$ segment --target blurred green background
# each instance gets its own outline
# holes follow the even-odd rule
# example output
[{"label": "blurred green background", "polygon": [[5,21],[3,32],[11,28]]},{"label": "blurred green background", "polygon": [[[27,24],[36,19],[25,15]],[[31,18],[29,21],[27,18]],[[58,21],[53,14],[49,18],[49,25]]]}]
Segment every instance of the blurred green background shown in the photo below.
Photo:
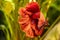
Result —
[{"label": "blurred green background", "polygon": [[[60,0],[36,0],[39,4],[40,5],[40,9],[42,11],[46,19],[48,19],[48,23],[49,25],[45,28],[45,30],[43,34],[42,37],[39,36],[34,38],[28,38],[25,36],[25,33],[21,31],[19,24],[18,24],[18,16],[20,16],[18,15],[18,11],[20,7],[24,7],[29,2],[29,0],[0,0],[0,40],[60,40],[59,38],[60,38],[60,29],[59,28],[60,28]],[[53,35],[53,37],[50,36]],[[56,30],[58,30],[57,32]],[[48,35],[50,35],[49,37]],[[59,24],[59,27],[58,24]],[[56,25],[56,26],[55,25]],[[54,28],[55,28],[55,29]],[[54,29],[54,30],[53,30]],[[54,31],[55,30],[55,31]],[[52,31],[52,32],[51,31]],[[51,32],[51,33],[50,33]],[[56,36],[57,35],[57,36]]]}]

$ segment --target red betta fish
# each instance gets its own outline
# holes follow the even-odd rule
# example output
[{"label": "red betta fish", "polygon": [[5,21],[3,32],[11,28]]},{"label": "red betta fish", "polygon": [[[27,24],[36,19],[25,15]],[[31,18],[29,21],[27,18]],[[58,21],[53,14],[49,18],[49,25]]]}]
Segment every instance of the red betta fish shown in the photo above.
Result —
[{"label": "red betta fish", "polygon": [[[20,14],[19,19],[19,21],[18,21],[23,32],[25,32],[27,37],[33,38],[39,35],[41,36],[44,30],[44,25],[45,27],[46,22],[45,18],[42,12],[40,12],[40,10],[39,6],[37,2],[30,2],[32,3],[28,3],[25,8],[20,8],[19,11],[19,16]],[[21,16],[22,17],[20,17],[20,16]]]}]

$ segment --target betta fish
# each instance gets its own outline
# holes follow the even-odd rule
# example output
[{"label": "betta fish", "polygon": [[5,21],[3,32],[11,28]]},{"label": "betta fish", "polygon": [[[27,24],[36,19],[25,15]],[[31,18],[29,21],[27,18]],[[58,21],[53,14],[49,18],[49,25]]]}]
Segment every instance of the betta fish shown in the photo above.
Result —
[{"label": "betta fish", "polygon": [[[28,3],[26,6],[19,9],[19,16],[18,21],[22,31],[25,32],[27,37],[33,38],[39,35],[41,36],[44,30],[45,25],[47,24],[46,21],[46,20],[43,14],[40,10],[40,7],[38,3],[36,2],[30,2],[32,3]],[[21,17],[20,18],[20,16],[21,16]]]}]

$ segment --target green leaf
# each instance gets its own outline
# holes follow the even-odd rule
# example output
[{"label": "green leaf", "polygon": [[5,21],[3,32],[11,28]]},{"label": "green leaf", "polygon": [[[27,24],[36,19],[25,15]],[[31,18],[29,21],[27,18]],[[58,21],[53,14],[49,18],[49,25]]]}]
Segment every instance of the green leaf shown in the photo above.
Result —
[{"label": "green leaf", "polygon": [[0,25],[0,31],[1,29],[4,33],[5,37],[6,40],[10,40],[10,35],[8,29],[4,26],[6,25]]}]

